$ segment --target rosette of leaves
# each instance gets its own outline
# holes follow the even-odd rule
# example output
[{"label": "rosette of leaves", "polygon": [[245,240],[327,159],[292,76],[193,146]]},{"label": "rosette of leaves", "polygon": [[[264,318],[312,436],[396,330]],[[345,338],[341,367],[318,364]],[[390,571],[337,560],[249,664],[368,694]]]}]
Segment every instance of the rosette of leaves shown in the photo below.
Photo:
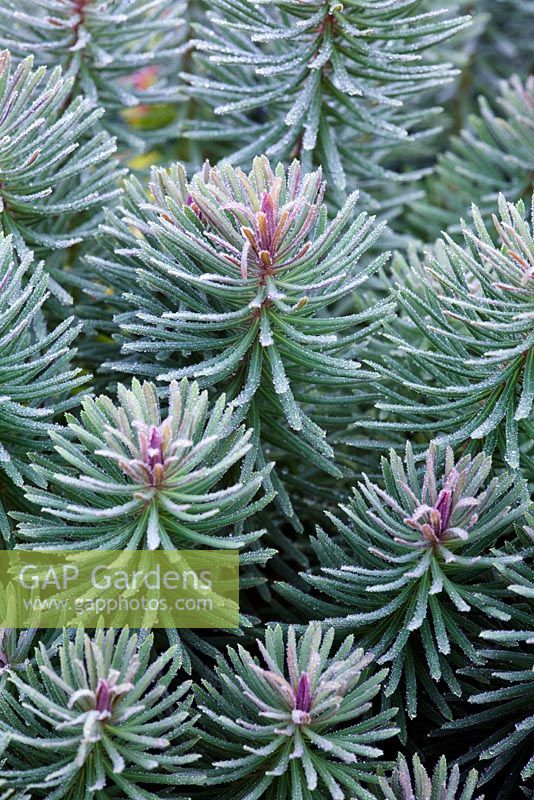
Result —
[{"label": "rosette of leaves", "polygon": [[[121,173],[111,157],[116,149],[115,140],[96,125],[103,112],[81,95],[72,96],[73,77],[62,77],[61,69],[57,67],[48,72],[44,67],[32,70],[33,57],[29,56],[15,66],[8,51],[0,54],[0,205],[2,231],[13,236],[17,248],[22,251],[27,246],[51,257],[47,265],[60,284],[66,277],[60,272],[63,262],[56,253],[71,247],[97,231],[102,206],[120,193],[118,182]],[[54,283],[53,288],[63,301],[71,302],[69,296]]]},{"label": "rosette of leaves", "polygon": [[[272,496],[263,495],[255,499],[271,466],[256,472],[251,467],[252,432],[234,425],[233,412],[222,397],[209,409],[207,392],[201,392],[197,384],[185,381],[170,384],[167,409],[161,408],[155,385],[134,380],[130,390],[119,384],[117,405],[106,396],[84,399],[79,421],[69,416],[70,437],[55,431],[51,434],[57,457],[36,459],[34,469],[48,489],[28,488],[26,498],[43,509],[41,514],[16,514],[19,521],[18,534],[25,547],[73,549],[172,549],[206,547],[234,549],[252,544],[262,535],[262,531],[244,532],[241,527],[244,520],[267,505]],[[257,550],[249,559],[263,561],[269,553]]]},{"label": "rosette of leaves", "polygon": [[445,755],[439,759],[432,774],[428,773],[417,754],[413,756],[411,769],[404,756],[399,754],[396,766],[389,780],[380,776],[377,796],[383,800],[437,800],[441,798],[445,800],[483,800],[483,795],[475,795],[478,778],[477,770],[471,770],[463,783],[458,765],[454,765],[449,771]]},{"label": "rosette of leaves", "polygon": [[435,174],[427,180],[425,200],[415,200],[406,220],[425,241],[438,236],[444,228],[452,234],[461,233],[460,218],[466,214],[474,202],[484,220],[490,219],[501,192],[509,202],[522,200],[529,203],[534,187],[532,176],[534,172],[534,144],[532,134],[534,126],[534,76],[522,81],[515,75],[507,81],[501,81],[499,95],[496,101],[497,112],[483,95],[479,99],[479,113],[471,115],[459,135],[450,139],[450,150],[439,156]]},{"label": "rosette of leaves", "polygon": [[79,369],[72,368],[70,362],[76,351],[71,347],[80,328],[68,318],[48,333],[41,309],[47,299],[49,279],[41,262],[28,275],[32,262],[32,254],[28,251],[20,260],[13,251],[12,236],[0,236],[0,494],[0,530],[5,538],[9,538],[11,529],[4,510],[20,505],[20,488],[25,480],[37,478],[26,457],[28,450],[45,450],[49,448],[49,433],[60,413],[78,403],[70,394],[86,380]]},{"label": "rosette of leaves", "polygon": [[295,800],[359,798],[366,800],[373,797],[364,785],[375,780],[376,761],[383,753],[375,744],[392,736],[398,731],[390,721],[396,711],[390,709],[377,715],[370,714],[372,699],[378,694],[387,670],[372,673],[368,669],[373,657],[353,645],[353,636],[348,637],[333,651],[334,629],[322,633],[320,625],[312,623],[299,637],[291,626],[285,635],[279,626],[266,628],[265,643],[257,642],[265,666],[246,649],[228,650],[228,661],[219,658],[216,670],[217,684],[205,680],[196,691],[202,722],[202,737],[205,753],[211,765],[206,781],[208,786],[222,786],[216,792],[221,799],[250,800],[290,797]]},{"label": "rosette of leaves", "polygon": [[341,506],[344,517],[328,515],[339,538],[339,542],[320,529],[313,545],[322,568],[319,573],[301,575],[314,590],[309,595],[281,584],[281,594],[314,616],[327,619],[339,633],[356,631],[360,641],[376,655],[379,664],[392,664],[384,690],[385,696],[398,698],[401,687],[408,718],[416,717],[421,687],[424,698],[446,717],[452,717],[445,693],[461,694],[461,686],[453,669],[482,661],[475,646],[481,629],[521,614],[520,610],[506,603],[506,593],[494,576],[493,567],[500,557],[491,550],[512,529],[513,522],[524,514],[528,499],[524,482],[504,473],[490,479],[491,459],[480,454],[472,459],[468,454],[456,462],[449,447],[442,467],[435,446],[428,449],[424,471],[419,471],[409,442],[404,461],[391,450],[389,460],[382,458],[383,486],[375,485],[366,475],[347,504]]},{"label": "rosette of leaves", "polygon": [[42,645],[36,651],[36,667],[29,666],[24,676],[12,671],[9,675],[9,691],[3,691],[0,698],[0,738],[9,762],[0,769],[0,780],[6,788],[30,790],[34,798],[81,800],[88,797],[103,800],[120,792],[120,796],[131,798],[158,798],[153,789],[160,786],[194,785],[202,780],[202,775],[192,766],[199,756],[190,752],[195,743],[189,691],[191,683],[176,681],[179,664],[172,647],[155,659],[152,655],[152,635],[141,641],[124,628],[117,637],[116,632],[97,630],[92,639],[79,628],[72,642],[66,634],[57,661],[51,659]]},{"label": "rosette of leaves", "polygon": [[[365,213],[352,217],[357,196],[352,194],[340,212],[329,222],[323,196],[325,187],[320,170],[306,174],[296,160],[287,171],[280,164],[273,170],[265,157],[257,157],[249,175],[228,165],[204,169],[188,183],[182,166],[155,170],[151,186],[154,201],[148,204],[140,186],[132,182],[122,224],[141,232],[136,244],[119,248],[119,260],[91,260],[104,279],[115,281],[133,310],[118,316],[126,359],[111,366],[168,381],[192,376],[203,386],[222,387],[233,407],[254,428],[260,464],[268,451],[286,453],[299,462],[309,462],[333,476],[340,476],[326,433],[337,426],[336,414],[347,412],[357,390],[370,376],[354,358],[361,341],[374,332],[394,307],[390,298],[365,307],[362,312],[334,315],[335,303],[350,298],[389,257],[385,253],[361,265],[360,258],[375,243],[381,231]],[[294,513],[279,475],[272,474],[279,504],[289,517]]]},{"label": "rosette of leaves", "polygon": [[182,55],[187,48],[186,38],[187,28],[183,15],[187,4],[181,0],[41,0],[5,0],[0,9],[0,46],[10,49],[16,58],[24,58],[30,51],[39,65],[60,66],[74,83],[70,91],[76,94],[83,93],[92,103],[107,110],[100,124],[129,147],[139,150],[151,143],[168,140],[173,113],[170,105],[185,100],[176,80]]},{"label": "rosette of leaves", "polygon": [[210,5],[206,25],[197,26],[196,54],[199,64],[195,74],[186,75],[193,97],[206,103],[221,120],[191,125],[189,136],[206,140],[228,140],[238,145],[227,159],[232,163],[246,163],[259,151],[276,160],[297,155],[308,170],[315,158],[324,166],[331,188],[342,191],[347,187],[367,187],[372,195],[377,187],[414,176],[396,174],[381,163],[397,144],[418,141],[424,133],[422,129],[439,109],[417,107],[413,98],[442,86],[456,74],[449,63],[430,63],[423,53],[456,33],[469,22],[469,17],[448,18],[444,9],[421,12],[416,2],[377,3],[283,0],[250,0],[240,3],[218,0]]},{"label": "rosette of leaves", "polygon": [[[460,246],[448,236],[427,258],[428,279],[422,282],[419,291],[406,287],[399,291],[398,302],[403,324],[391,330],[387,339],[396,349],[375,363],[377,371],[390,379],[377,387],[384,397],[375,406],[396,421],[364,421],[365,427],[377,431],[414,431],[434,435],[437,444],[459,445],[469,440],[485,444],[487,451],[498,447],[509,467],[516,468],[520,465],[522,447],[528,448],[532,439],[532,409],[534,393],[534,242],[531,223],[526,219],[523,203],[510,204],[501,196],[499,200],[499,218],[494,217],[494,224],[502,245],[494,244],[478,210],[473,208],[474,230],[464,226],[465,247]],[[415,341],[412,345],[407,323],[411,324]]]}]

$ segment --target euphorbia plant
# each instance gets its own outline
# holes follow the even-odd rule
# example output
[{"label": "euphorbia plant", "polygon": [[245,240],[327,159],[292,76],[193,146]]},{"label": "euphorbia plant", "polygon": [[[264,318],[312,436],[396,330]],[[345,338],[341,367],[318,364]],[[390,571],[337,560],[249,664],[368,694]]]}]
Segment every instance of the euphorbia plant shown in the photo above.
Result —
[{"label": "euphorbia plant", "polygon": [[[323,198],[325,187],[320,170],[307,174],[296,160],[287,170],[282,164],[272,167],[266,157],[257,157],[249,174],[227,165],[206,167],[188,182],[182,166],[153,170],[149,203],[137,182],[131,182],[122,221],[113,220],[119,236],[128,240],[126,264],[118,271],[110,258],[92,260],[104,280],[114,282],[128,311],[118,316],[124,359],[112,367],[169,381],[194,375],[201,386],[222,386],[237,415],[254,427],[258,461],[262,466],[270,450],[312,463],[334,476],[341,476],[326,433],[340,425],[335,416],[346,412],[356,392],[371,376],[356,359],[360,343],[378,328],[394,306],[390,299],[379,300],[358,313],[336,314],[336,304],[351,297],[388,258],[387,252],[360,263],[377,240],[382,228],[364,213],[354,216],[357,194],[351,195],[340,212],[330,219]],[[271,477],[279,505],[292,518],[291,503],[279,473]],[[124,226],[139,232],[140,238],[132,241]]]}]

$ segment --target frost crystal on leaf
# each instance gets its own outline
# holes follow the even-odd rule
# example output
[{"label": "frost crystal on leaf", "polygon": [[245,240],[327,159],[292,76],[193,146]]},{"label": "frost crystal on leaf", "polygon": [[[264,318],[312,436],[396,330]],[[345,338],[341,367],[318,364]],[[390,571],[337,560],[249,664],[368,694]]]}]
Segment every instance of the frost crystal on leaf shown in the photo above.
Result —
[{"label": "frost crystal on leaf", "polygon": [[229,650],[229,661],[218,660],[217,673],[222,691],[207,681],[196,693],[201,712],[201,724],[207,736],[207,755],[218,754],[207,776],[208,785],[226,784],[219,795],[225,799],[232,797],[242,800],[251,796],[278,797],[300,797],[304,791],[335,800],[352,797],[364,798],[369,795],[365,787],[371,779],[372,761],[383,753],[374,744],[395,735],[396,729],[390,722],[395,709],[373,715],[371,701],[377,694],[387,671],[382,670],[374,674],[368,669],[374,657],[360,648],[354,648],[353,636],[346,639],[333,651],[334,629],[322,633],[320,624],[310,624],[300,637],[291,626],[285,636],[279,626],[267,628],[265,642],[257,642],[265,667],[246,649]]}]

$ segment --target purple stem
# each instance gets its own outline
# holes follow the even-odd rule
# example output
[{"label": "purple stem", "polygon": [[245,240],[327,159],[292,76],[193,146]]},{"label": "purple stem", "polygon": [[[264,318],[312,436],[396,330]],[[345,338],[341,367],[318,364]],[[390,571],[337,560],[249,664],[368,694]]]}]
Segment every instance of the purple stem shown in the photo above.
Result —
[{"label": "purple stem", "polygon": [[311,708],[312,699],[309,680],[306,671],[301,675],[298,686],[295,703],[295,709],[300,711],[309,712]]}]

